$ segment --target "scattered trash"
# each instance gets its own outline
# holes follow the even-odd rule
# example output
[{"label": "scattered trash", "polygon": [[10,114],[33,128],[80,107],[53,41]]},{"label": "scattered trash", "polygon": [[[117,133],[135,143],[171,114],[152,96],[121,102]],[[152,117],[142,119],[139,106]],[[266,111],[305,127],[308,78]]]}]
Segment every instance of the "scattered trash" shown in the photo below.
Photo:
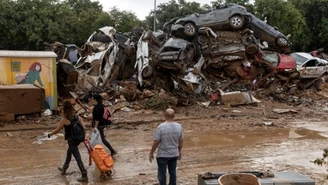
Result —
[{"label": "scattered trash", "polygon": [[291,113],[297,113],[299,112],[293,109],[273,109],[272,112],[280,114]]},{"label": "scattered trash", "polygon": [[263,122],[263,125],[268,126],[273,126],[274,125],[273,122]]},{"label": "scattered trash", "polygon": [[207,108],[207,106],[208,108],[211,103],[211,101],[206,101],[208,102],[197,102],[198,105],[202,106]]},{"label": "scattered trash", "polygon": [[57,135],[52,135],[49,139],[48,136],[49,132],[44,132],[44,135],[42,136],[37,137],[37,141],[34,141],[33,144],[42,144],[44,140],[45,141],[55,140],[58,136],[57,137],[58,133]]},{"label": "scattered trash", "polygon": [[120,110],[126,112],[131,112],[133,110],[127,107],[123,107],[125,108],[121,108]]},{"label": "scattered trash", "polygon": [[233,106],[238,105],[242,105],[256,103],[260,103],[260,101],[258,100],[249,93],[251,92],[246,92],[234,91],[236,92],[231,92],[225,93],[221,92],[221,95],[222,101],[224,104]]},{"label": "scattered trash", "polygon": [[7,132],[6,135],[10,137],[14,137],[13,136],[10,132]]},{"label": "scattered trash", "polygon": [[[294,97],[295,92],[312,87],[319,91],[324,90],[328,68],[327,55],[320,49],[308,53],[300,52],[290,53],[290,48],[292,44],[287,36],[250,13],[243,6],[232,4],[227,8],[233,12],[225,11],[219,8],[204,14],[211,26],[196,16],[187,16],[173,19],[164,24],[163,30],[154,32],[150,29],[134,28],[131,33],[123,34],[110,25],[100,28],[90,35],[86,42],[79,48],[73,44],[64,44],[57,42],[53,44],[46,44],[46,49],[54,51],[57,55],[57,63],[59,95],[62,100],[70,96],[74,98],[74,108],[81,115],[87,116],[90,110],[89,104],[93,93],[98,93],[103,97],[105,105],[111,105],[111,113],[117,110],[132,111],[120,103],[138,101],[146,108],[155,109],[172,105],[186,106],[196,104],[206,107],[223,104],[231,106],[252,104],[261,102],[252,96],[252,92],[260,90],[278,100],[297,105],[303,103],[311,104],[310,100]],[[220,12],[220,22],[213,12]],[[249,17],[253,17],[251,21],[243,24]],[[191,24],[187,21],[196,21],[197,25]],[[230,22],[231,17],[239,21]],[[239,14],[229,15],[236,10]],[[328,97],[327,93],[318,93]],[[209,104],[208,100],[215,103]],[[299,60],[304,57],[304,61]]]},{"label": "scattered trash", "polygon": [[52,115],[52,111],[49,109],[45,110],[42,114],[42,116],[47,117],[47,116],[51,116]]}]

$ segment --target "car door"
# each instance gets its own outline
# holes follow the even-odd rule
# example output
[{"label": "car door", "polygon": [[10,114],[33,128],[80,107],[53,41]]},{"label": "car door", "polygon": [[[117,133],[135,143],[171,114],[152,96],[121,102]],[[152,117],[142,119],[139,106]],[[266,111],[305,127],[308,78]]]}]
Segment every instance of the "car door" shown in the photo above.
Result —
[{"label": "car door", "polygon": [[215,25],[216,21],[216,13],[215,11],[211,11],[205,14],[200,14],[196,13],[195,16],[198,17],[199,21],[199,24],[197,25],[206,26],[211,26]]},{"label": "car door", "polygon": [[220,24],[221,23],[222,25],[229,22],[229,20],[231,9],[230,7],[226,7],[228,8],[224,8],[218,9],[214,11],[215,13],[215,19],[216,17],[215,22],[216,24]]},{"label": "car door", "polygon": [[320,62],[316,59],[311,59],[307,61],[302,65],[303,66],[297,68],[297,70],[300,74],[300,78],[317,78],[324,74],[326,71],[327,73],[327,66],[319,66]]}]

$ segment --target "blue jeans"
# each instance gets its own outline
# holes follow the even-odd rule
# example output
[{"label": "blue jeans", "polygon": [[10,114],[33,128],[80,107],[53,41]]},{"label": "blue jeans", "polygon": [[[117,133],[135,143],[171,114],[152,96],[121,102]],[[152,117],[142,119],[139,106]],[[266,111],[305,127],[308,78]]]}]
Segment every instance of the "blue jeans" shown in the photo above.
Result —
[{"label": "blue jeans", "polygon": [[176,173],[177,161],[178,157],[169,158],[165,158],[159,157],[158,159],[157,157],[158,171],[158,176],[157,174],[158,180],[160,185],[166,185],[166,167],[168,167],[168,170],[170,177],[169,185],[176,185]]}]

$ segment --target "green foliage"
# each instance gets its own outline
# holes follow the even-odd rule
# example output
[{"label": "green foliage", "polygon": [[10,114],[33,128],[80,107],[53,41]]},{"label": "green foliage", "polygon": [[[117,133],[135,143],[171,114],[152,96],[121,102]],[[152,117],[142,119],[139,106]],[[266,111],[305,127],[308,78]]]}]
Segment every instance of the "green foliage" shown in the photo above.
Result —
[{"label": "green foliage", "polygon": [[[326,165],[327,163],[326,158],[327,160],[328,154],[328,148],[325,148],[323,151],[323,156],[320,158],[318,158],[313,161],[312,162],[317,165],[320,166]],[[326,184],[328,177],[327,175],[325,175],[323,181],[322,179],[322,184]]]},{"label": "green foliage", "polygon": [[115,20],[115,27],[118,31],[123,32],[130,32],[133,28],[141,25],[141,22],[133,12],[125,11],[121,11],[115,7],[111,9],[109,13],[112,19]]},{"label": "green foliage", "polygon": [[106,26],[113,26],[117,25],[117,30],[122,32],[131,31],[133,27],[141,25],[141,21],[136,17],[134,13],[125,11],[120,11],[114,7],[109,13],[103,11],[101,6],[98,1],[84,0],[0,0],[0,33],[3,37],[0,41],[0,49],[31,50],[43,50],[43,43],[45,42],[52,43],[56,41],[64,43],[73,43],[79,46],[85,43],[85,42],[92,33],[101,27]]},{"label": "green foliage", "polygon": [[301,13],[305,19],[306,21],[306,25],[302,34],[301,33],[301,38],[304,42],[305,47],[301,49],[311,50],[318,49],[316,48],[323,47],[327,52],[328,48],[328,0],[290,0],[294,5]]},{"label": "green foliage", "polygon": [[292,35],[291,39],[293,43],[294,50],[304,49],[303,46],[305,46],[307,41],[301,39],[303,31],[306,26],[305,18],[300,12],[294,5],[294,4],[289,1],[281,0],[255,0],[255,15],[261,19],[266,20],[268,24],[272,26],[276,26],[279,30],[286,35],[290,34]]},{"label": "green foliage", "polygon": [[223,5],[227,3],[233,3],[238,4],[245,7],[246,8],[248,12],[253,13],[254,13],[254,8],[253,4],[250,3],[250,0],[218,0],[216,1],[212,1],[211,4],[213,8],[217,7],[218,6]]},{"label": "green foliage", "polygon": [[[99,28],[105,26],[113,26],[120,32],[130,32],[135,26],[144,26],[153,27],[153,12],[150,13],[143,22],[139,20],[133,12],[127,11],[121,11],[114,7],[107,12],[103,11],[101,6],[98,1],[90,0],[0,0],[0,33],[2,37],[0,40],[0,49],[33,50],[42,50],[44,41],[50,43],[57,41],[64,43],[73,43],[81,46],[92,33]],[[292,35],[291,39],[293,43],[293,51],[310,51],[322,47],[328,50],[328,0],[256,0],[253,5],[250,0],[215,0],[209,5],[205,5],[201,6],[200,3],[183,0],[170,0],[169,2],[158,4],[156,14],[157,14],[156,29],[161,29],[164,23],[176,17],[180,17],[197,12],[202,13],[225,3],[236,3],[246,7],[248,11],[254,14],[268,23],[273,26],[277,26],[282,33]]]},{"label": "green foliage", "polygon": [[[167,3],[161,3],[161,4],[157,6],[156,15],[156,27],[157,29],[161,29],[165,22],[166,22],[176,17],[180,17],[191,14],[196,12],[200,12],[204,11],[200,5],[200,3],[194,2],[186,2],[185,0],[181,0],[175,1],[176,0],[172,0]],[[146,17],[146,21],[145,21],[149,28],[153,29],[154,16],[154,12],[152,12]]]}]

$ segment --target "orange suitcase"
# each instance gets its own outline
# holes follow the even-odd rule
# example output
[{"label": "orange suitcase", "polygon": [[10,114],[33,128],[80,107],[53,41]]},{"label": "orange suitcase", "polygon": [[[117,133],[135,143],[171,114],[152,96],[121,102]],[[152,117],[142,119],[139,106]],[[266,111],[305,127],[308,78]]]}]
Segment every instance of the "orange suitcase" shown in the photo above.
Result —
[{"label": "orange suitcase", "polygon": [[95,145],[95,147],[93,148],[88,140],[85,140],[84,143],[88,150],[89,154],[89,165],[93,164],[92,163],[92,159],[94,161],[101,174],[100,178],[104,179],[112,174],[113,170],[114,162],[112,156],[110,155],[104,150],[102,145]]}]

